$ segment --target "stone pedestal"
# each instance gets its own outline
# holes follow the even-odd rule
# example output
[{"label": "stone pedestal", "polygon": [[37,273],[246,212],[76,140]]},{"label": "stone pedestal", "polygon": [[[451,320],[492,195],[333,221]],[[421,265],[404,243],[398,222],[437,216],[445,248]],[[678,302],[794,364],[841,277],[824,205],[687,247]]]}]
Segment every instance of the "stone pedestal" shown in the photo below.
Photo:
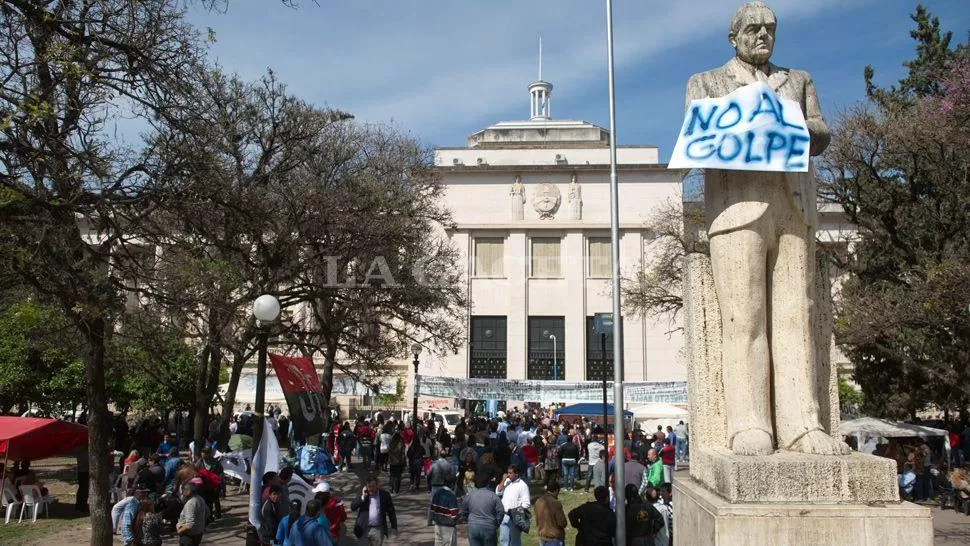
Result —
[{"label": "stone pedestal", "polygon": [[777,503],[730,503],[702,486],[693,479],[676,477],[674,481],[674,546],[725,546],[748,545],[783,546],[884,546],[888,545],[931,546],[933,542],[932,520],[929,509],[909,503],[837,504]]},{"label": "stone pedestal", "polygon": [[691,454],[690,474],[695,481],[731,503],[869,504],[874,503],[899,503],[895,460],[858,453],[842,456],[825,456],[786,452],[781,452],[765,456],[738,456],[728,451],[705,448]]},{"label": "stone pedestal", "polygon": [[[736,456],[728,448],[721,351],[721,320],[709,257],[693,253],[685,262],[684,313],[690,409],[690,478],[674,478],[674,539],[677,546],[740,545],[793,546],[881,546],[885,545],[930,546],[933,538],[932,520],[928,509],[899,501],[895,461],[857,453],[844,456],[821,456],[781,451],[767,456]],[[831,337],[831,306],[826,274],[816,277],[817,299],[813,319],[818,356],[817,381],[821,425],[827,432],[837,434],[839,423],[836,373],[828,358],[828,344]],[[825,273],[824,260],[816,270]]]}]

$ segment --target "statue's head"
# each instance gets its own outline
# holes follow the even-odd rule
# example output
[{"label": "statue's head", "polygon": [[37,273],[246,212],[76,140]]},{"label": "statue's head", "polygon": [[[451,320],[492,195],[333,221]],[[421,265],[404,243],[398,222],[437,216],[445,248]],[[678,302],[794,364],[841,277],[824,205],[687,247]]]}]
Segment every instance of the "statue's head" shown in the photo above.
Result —
[{"label": "statue's head", "polygon": [[734,48],[739,59],[752,65],[762,65],[768,62],[773,50],[775,36],[776,22],[775,14],[765,3],[758,1],[753,1],[744,4],[734,13],[728,33],[729,41]]}]

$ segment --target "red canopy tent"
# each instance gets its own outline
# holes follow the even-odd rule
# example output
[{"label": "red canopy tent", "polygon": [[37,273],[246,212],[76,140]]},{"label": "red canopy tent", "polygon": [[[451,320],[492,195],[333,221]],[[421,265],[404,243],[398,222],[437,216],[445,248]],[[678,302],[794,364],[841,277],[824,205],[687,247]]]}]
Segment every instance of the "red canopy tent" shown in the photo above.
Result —
[{"label": "red canopy tent", "polygon": [[88,443],[88,427],[69,422],[44,418],[6,417],[0,416],[0,455],[7,459],[32,461],[43,459],[70,452]]}]

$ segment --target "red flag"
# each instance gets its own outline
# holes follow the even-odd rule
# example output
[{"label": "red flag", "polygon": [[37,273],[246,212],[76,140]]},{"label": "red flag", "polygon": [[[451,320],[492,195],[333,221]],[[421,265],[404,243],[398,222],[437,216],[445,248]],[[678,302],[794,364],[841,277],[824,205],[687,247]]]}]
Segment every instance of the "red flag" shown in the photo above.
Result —
[{"label": "red flag", "polygon": [[314,368],[312,359],[307,357],[294,357],[272,354],[268,354],[277,376],[288,405],[291,420],[298,439],[304,441],[307,436],[323,432],[325,408],[323,401],[322,390]]}]

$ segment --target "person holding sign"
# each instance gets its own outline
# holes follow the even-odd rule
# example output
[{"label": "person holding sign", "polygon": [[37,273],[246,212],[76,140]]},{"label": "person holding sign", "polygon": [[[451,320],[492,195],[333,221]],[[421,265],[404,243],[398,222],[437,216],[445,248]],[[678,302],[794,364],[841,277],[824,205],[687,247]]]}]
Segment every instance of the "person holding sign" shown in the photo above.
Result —
[{"label": "person holding sign", "polygon": [[[815,180],[807,164],[781,167],[789,173],[764,170],[727,170],[741,167],[708,168],[705,173],[705,199],[715,288],[722,318],[722,359],[728,442],[734,454],[767,456],[777,449],[820,454],[847,454],[848,446],[825,433],[819,421],[819,404],[816,392],[816,360],[811,321],[814,279],[814,233],[817,223]],[[723,97],[753,83],[766,90],[754,114],[779,115],[781,124],[797,125],[789,110],[782,111],[786,99],[800,108],[808,134],[809,155],[820,155],[830,140],[810,74],[770,64],[775,38],[776,16],[763,2],[748,2],[735,12],[727,36],[737,55],[720,68],[693,75],[687,85],[688,117],[693,100]]]}]

